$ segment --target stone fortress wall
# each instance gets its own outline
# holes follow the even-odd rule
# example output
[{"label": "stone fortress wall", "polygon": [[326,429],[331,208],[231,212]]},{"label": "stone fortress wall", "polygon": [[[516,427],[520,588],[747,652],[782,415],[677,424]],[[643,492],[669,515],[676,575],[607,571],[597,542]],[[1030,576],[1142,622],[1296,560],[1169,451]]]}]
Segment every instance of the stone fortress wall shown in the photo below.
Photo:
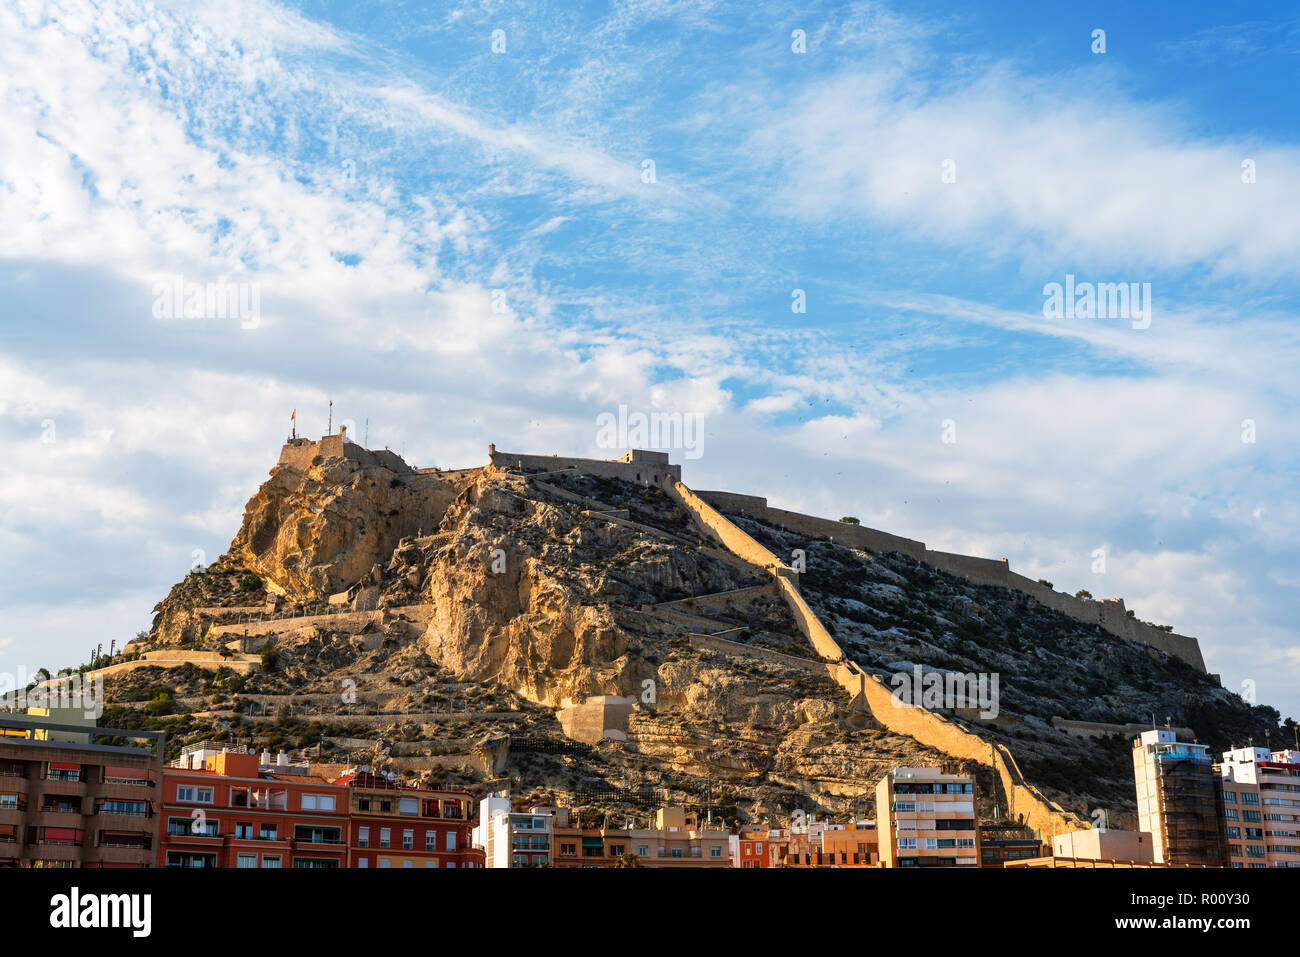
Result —
[{"label": "stone fortress wall", "polygon": [[379,450],[369,450],[348,440],[345,426],[341,426],[337,434],[324,436],[318,441],[302,438],[291,438],[283,445],[277,465],[288,465],[300,471],[306,471],[318,455],[322,460],[336,457],[348,459],[364,466],[381,466],[399,474],[415,471],[397,454],[387,449]]},{"label": "stone fortress wall", "polygon": [[946,717],[921,707],[901,704],[878,676],[866,673],[857,663],[849,660],[797,590],[797,574],[690,489],[678,481],[669,493],[694,517],[698,526],[744,559],[767,570],[781,590],[801,631],[824,661],[826,672],[850,697],[850,706],[870,713],[876,721],[893,732],[906,735],[944,754],[990,766],[998,777],[1008,804],[1008,813],[1019,818],[1045,837],[1088,827],[1087,822],[1053,802],[1025,779],[1010,751],[1000,744],[988,742]]},{"label": "stone fortress wall", "polygon": [[950,574],[966,578],[974,584],[1007,587],[1030,596],[1045,605],[1087,624],[1097,624],[1116,636],[1163,650],[1183,660],[1201,672],[1207,670],[1196,638],[1160,630],[1128,616],[1123,599],[1079,599],[1012,572],[1006,559],[995,560],[933,550],[920,542],[861,526],[770,507],[763,497],[716,491],[700,491],[693,494],[720,509],[750,517],[797,533],[811,536],[822,535],[840,544],[879,552],[898,551]]},{"label": "stone fortress wall", "polygon": [[539,470],[543,473],[552,473],[572,470],[594,475],[624,480],[636,484],[656,486],[666,489],[681,479],[681,465],[670,464],[668,453],[642,450],[630,450],[617,460],[603,460],[574,457],[550,456],[498,451],[492,444],[489,448],[490,465],[503,470]]}]

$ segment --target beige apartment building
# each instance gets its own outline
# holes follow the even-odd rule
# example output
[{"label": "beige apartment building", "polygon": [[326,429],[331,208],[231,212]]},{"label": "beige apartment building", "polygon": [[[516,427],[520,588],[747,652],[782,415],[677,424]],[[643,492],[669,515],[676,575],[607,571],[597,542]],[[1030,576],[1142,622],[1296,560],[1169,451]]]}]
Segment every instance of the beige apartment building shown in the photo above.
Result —
[{"label": "beige apartment building", "polygon": [[615,867],[626,854],[636,855],[638,867],[683,867],[730,868],[731,861],[728,851],[729,832],[725,828],[712,827],[701,822],[697,813],[678,807],[666,807],[655,810],[651,828],[634,828],[574,827],[568,808],[542,808],[553,813],[555,819],[552,864],[557,867]]},{"label": "beige apartment building", "polygon": [[1152,835],[1152,861],[1157,864],[1225,866],[1226,850],[1219,810],[1221,806],[1220,789],[1206,745],[1178,741],[1175,732],[1169,729],[1151,729],[1132,742],[1139,829]]},{"label": "beige apartment building", "polygon": [[969,775],[944,774],[939,768],[896,768],[878,782],[876,790],[876,817],[880,865],[884,867],[978,867],[980,859],[979,834],[975,810],[974,785]]},{"label": "beige apartment building", "polygon": [[[45,868],[141,868],[153,866],[159,835],[160,787],[165,736],[160,732],[97,728],[87,718],[64,724],[49,719],[49,713],[35,708],[31,714],[0,716],[0,867]],[[91,739],[98,737],[128,743],[98,744]]]},{"label": "beige apartment building", "polygon": [[1271,752],[1264,748],[1247,747],[1224,752],[1222,763],[1216,765],[1222,788],[1224,837],[1226,841],[1228,866],[1234,868],[1300,867],[1300,751],[1290,750]]}]

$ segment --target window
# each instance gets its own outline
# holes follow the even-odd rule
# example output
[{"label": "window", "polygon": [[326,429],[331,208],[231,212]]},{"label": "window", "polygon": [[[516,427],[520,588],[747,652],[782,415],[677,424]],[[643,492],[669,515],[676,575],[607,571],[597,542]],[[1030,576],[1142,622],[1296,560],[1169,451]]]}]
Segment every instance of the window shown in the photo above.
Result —
[{"label": "window", "polygon": [[1240,794],[1242,804],[1249,804],[1258,805],[1260,800],[1258,794],[1251,792],[1244,792]]},{"label": "window", "polygon": [[387,814],[392,813],[392,803],[391,799],[381,799],[379,809],[380,813]]},{"label": "window", "polygon": [[710,848],[710,856],[714,858],[718,858],[722,856],[722,848],[719,846],[714,846]]},{"label": "window", "polygon": [[209,787],[200,787],[192,785],[179,785],[177,789],[177,801],[185,803],[213,803],[213,789]]},{"label": "window", "polygon": [[456,851],[456,833],[453,831],[446,832],[445,849],[448,851]]},{"label": "window", "polygon": [[1225,808],[1224,813],[1225,819],[1231,821],[1235,821],[1239,820],[1239,815],[1236,808]]},{"label": "window", "polygon": [[337,844],[341,843],[341,827],[327,827],[308,825],[296,825],[294,829],[294,841],[306,843]]},{"label": "window", "polygon": [[390,848],[391,844],[391,828],[381,828],[379,846],[381,848]]},{"label": "window", "polygon": [[413,868],[413,863],[409,860],[403,860],[402,865],[403,868]]},{"label": "window", "polygon": [[636,849],[636,854],[640,857],[649,857],[649,849],[647,845],[638,845]]},{"label": "window", "polygon": [[358,828],[358,846],[364,848],[369,846],[369,841],[370,827],[363,826]]},{"label": "window", "polygon": [[436,859],[426,861],[425,868],[436,868],[438,863]]},{"label": "window", "polygon": [[240,853],[237,857],[237,868],[257,868],[257,854]]},{"label": "window", "polygon": [[277,869],[281,867],[281,858],[278,856],[268,855],[264,855],[262,859],[262,869]]},{"label": "window", "polygon": [[425,838],[425,850],[437,850],[437,832],[431,829],[426,831]]},{"label": "window", "polygon": [[1223,800],[1227,803],[1236,803],[1235,792],[1226,790],[1222,791]]},{"label": "window", "polygon": [[259,832],[259,840],[272,841],[277,840],[277,829],[276,825],[261,824]]},{"label": "window", "polygon": [[399,804],[399,814],[413,816],[418,814],[418,802],[416,798],[412,797],[405,797],[400,799]]},{"label": "window", "polygon": [[335,796],[322,794],[303,794],[301,806],[303,810],[335,811]]},{"label": "window", "polygon": [[219,836],[218,827],[218,821],[204,817],[172,817],[168,819],[167,836],[194,836],[215,837]]},{"label": "window", "polygon": [[576,856],[576,843],[565,842],[560,844],[560,856]]},{"label": "window", "polygon": [[358,868],[369,868],[369,862],[367,858],[361,857],[363,858],[358,859],[357,864]]},{"label": "window", "polygon": [[414,833],[413,829],[404,829],[402,839],[402,848],[408,850],[413,848],[414,844]]},{"label": "window", "polygon": [[253,837],[253,825],[250,823],[244,823],[243,822],[235,824],[235,838],[243,840],[251,840]]},{"label": "window", "polygon": [[298,858],[294,858],[292,864],[292,868],[305,869],[330,869],[339,867],[339,862],[334,859]]},{"label": "window", "polygon": [[81,780],[81,766],[74,764],[62,764],[50,763],[46,779],[52,780],[69,781],[77,782]]},{"label": "window", "polygon": [[1261,812],[1252,810],[1242,810],[1242,820],[1250,822],[1258,822],[1262,823]]},{"label": "window", "polygon": [[96,813],[102,814],[147,817],[149,806],[147,802],[103,799],[96,803]]},{"label": "window", "polygon": [[357,797],[357,811],[369,812],[371,808],[371,799],[368,797]]}]

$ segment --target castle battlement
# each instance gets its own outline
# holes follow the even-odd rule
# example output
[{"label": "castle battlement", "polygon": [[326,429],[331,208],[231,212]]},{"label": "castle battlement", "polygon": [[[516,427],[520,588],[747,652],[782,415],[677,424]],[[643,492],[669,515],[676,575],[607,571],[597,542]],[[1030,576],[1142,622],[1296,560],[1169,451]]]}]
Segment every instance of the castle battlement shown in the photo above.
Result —
[{"label": "castle battlement", "polygon": [[668,452],[634,449],[613,460],[540,455],[498,451],[494,445],[489,445],[489,463],[498,468],[546,473],[574,470],[594,475],[619,479],[636,484],[669,488],[681,480],[681,466],[670,463]]},{"label": "castle battlement", "polygon": [[306,471],[318,457],[323,461],[332,458],[343,458],[363,466],[374,466],[383,467],[398,473],[408,473],[414,471],[398,454],[387,449],[379,450],[369,450],[348,440],[345,426],[341,426],[336,434],[323,436],[319,441],[301,437],[289,438],[283,446],[277,466],[289,466],[301,471]]}]

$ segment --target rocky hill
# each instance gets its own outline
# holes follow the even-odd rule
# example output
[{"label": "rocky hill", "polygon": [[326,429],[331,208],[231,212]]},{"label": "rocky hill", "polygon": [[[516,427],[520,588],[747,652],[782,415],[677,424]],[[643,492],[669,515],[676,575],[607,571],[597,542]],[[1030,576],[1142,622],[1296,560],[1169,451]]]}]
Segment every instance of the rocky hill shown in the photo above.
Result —
[{"label": "rocky hill", "polygon": [[[890,717],[849,696],[812,645],[772,573],[732,552],[690,512],[668,478],[605,463],[546,468],[531,461],[452,472],[423,470],[337,442],[334,454],[297,454],[278,465],[251,500],[227,554],[178,583],[158,606],[152,628],[108,678],[109,724],[166,728],[174,750],[204,738],[305,751],[321,762],[372,761],[409,774],[477,789],[508,786],[517,797],[634,811],[664,800],[714,807],[738,819],[779,819],[794,811],[874,814],[873,784],[896,765],[938,764],[976,774],[985,816],[1015,811],[1014,798],[982,757],[947,753],[890,729]],[[869,552],[734,514],[729,521],[775,554],[806,553],[798,589],[849,661],[883,680],[915,669],[998,674],[1001,695],[996,717],[952,710],[947,719],[1012,754],[1027,782],[1068,815],[1106,808],[1114,826],[1133,814],[1128,735],[1079,738],[1058,726],[1070,720],[1122,725],[1168,719],[1216,747],[1281,732],[1273,709],[1250,706],[1180,659],[1080,622],[1009,589],[975,585],[897,552]],[[604,695],[636,700],[624,722],[607,738],[575,740],[564,732],[573,705]]]}]

